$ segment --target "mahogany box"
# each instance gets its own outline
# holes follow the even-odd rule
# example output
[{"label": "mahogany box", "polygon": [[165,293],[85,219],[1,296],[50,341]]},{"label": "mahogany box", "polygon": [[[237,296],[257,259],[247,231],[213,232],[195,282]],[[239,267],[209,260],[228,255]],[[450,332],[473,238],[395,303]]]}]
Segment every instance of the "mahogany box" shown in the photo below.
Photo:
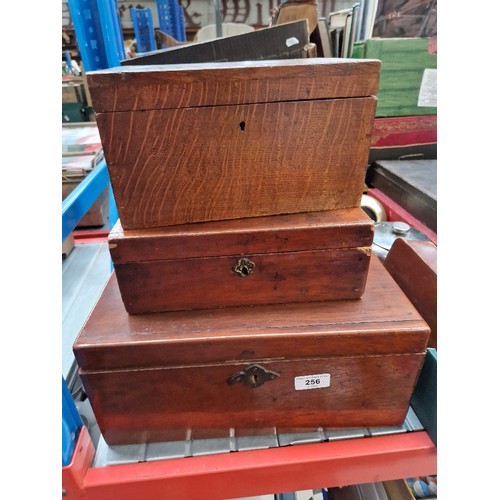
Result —
[{"label": "mahogany box", "polygon": [[197,222],[338,209],[359,206],[364,185],[374,117],[381,61],[344,59],[310,58],[304,59],[163,65],[125,66],[87,73],[88,85],[121,223],[124,229],[150,228]]},{"label": "mahogany box", "polygon": [[92,406],[100,430],[108,445],[171,440],[174,432],[189,429],[227,430],[231,428],[240,434],[261,428],[348,428],[402,425],[417,378],[425,356],[429,327],[378,259],[372,259],[364,296],[358,300],[349,300],[238,307],[137,315],[128,315],[121,301],[115,274],[113,274],[73,346],[83,386]]},{"label": "mahogany box", "polygon": [[389,251],[384,261],[384,265],[394,279],[430,327],[429,348],[437,348],[437,246],[430,241],[408,240],[404,238],[396,238]]},{"label": "mahogany box", "polygon": [[126,310],[131,314],[232,306],[359,298],[364,292],[374,233],[373,222],[360,207],[347,209],[208,222],[138,230],[124,230],[118,221],[108,238],[109,246],[121,294]]}]

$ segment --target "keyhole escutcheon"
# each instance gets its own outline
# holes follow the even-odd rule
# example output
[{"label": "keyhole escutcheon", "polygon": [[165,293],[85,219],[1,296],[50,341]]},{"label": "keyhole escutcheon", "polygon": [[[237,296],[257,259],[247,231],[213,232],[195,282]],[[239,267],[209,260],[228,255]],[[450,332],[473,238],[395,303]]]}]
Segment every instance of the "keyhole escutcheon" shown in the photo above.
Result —
[{"label": "keyhole escutcheon", "polygon": [[250,276],[248,275],[254,271],[255,265],[252,261],[246,258],[242,258],[238,260],[238,261],[233,267],[233,271],[241,277],[245,277]]}]

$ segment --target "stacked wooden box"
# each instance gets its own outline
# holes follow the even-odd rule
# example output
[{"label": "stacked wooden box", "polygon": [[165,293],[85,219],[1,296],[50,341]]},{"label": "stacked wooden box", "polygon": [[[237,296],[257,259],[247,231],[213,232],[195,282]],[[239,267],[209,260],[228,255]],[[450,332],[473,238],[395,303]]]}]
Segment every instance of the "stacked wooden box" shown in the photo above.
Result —
[{"label": "stacked wooden box", "polygon": [[402,424],[424,355],[429,328],[380,263],[370,259],[374,225],[360,207],[376,102],[380,62],[320,59],[117,68],[87,75],[120,220],[108,239],[115,272],[74,345],[80,374],[105,440],[110,444],[168,440],[187,428],[226,429],[230,427],[241,433],[269,427],[364,427]]}]

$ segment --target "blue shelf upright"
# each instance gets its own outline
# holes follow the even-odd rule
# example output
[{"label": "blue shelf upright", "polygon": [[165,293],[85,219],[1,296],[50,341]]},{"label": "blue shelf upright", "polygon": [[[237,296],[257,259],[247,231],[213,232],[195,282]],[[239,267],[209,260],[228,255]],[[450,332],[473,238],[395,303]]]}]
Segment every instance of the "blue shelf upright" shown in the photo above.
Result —
[{"label": "blue shelf upright", "polygon": [[[126,58],[121,25],[119,18],[117,0],[67,0],[81,58],[86,72],[120,66],[120,62]],[[110,218],[109,223],[111,229],[118,218],[117,209],[111,187],[106,162],[102,161],[93,171],[63,202],[62,211],[62,241],[67,238],[103,190],[108,188],[110,197]]]},{"label": "blue shelf upright", "polygon": [[83,425],[83,423],[66,383],[63,377],[62,382],[62,466],[68,465],[71,461],[79,433]]},{"label": "blue shelf upright", "polygon": [[187,41],[186,33],[185,28],[185,23],[184,10],[183,6],[178,4],[178,11],[179,31],[179,37],[180,37],[178,41]]},{"label": "blue shelf upright", "polygon": [[106,53],[110,67],[118,66],[121,60],[126,58],[123,40],[123,35],[119,18],[117,0],[97,0],[97,5],[103,33]]},{"label": "blue shelf upright", "polygon": [[169,0],[156,0],[157,7],[160,31],[174,37],[174,28],[172,22],[172,11]]},{"label": "blue shelf upright", "polygon": [[150,8],[145,8],[141,9],[131,7],[131,14],[137,47],[137,51],[140,53],[144,53],[156,50],[156,45],[154,33],[152,14]]},{"label": "blue shelf upright", "polygon": [[159,25],[160,30],[176,39],[178,41],[186,41],[184,13],[183,7],[179,5],[178,0],[156,0],[157,7],[158,11]]},{"label": "blue shelf upright", "polygon": [[125,54],[122,31],[118,15],[117,0],[68,0],[68,4],[72,21],[75,31],[79,51],[86,71],[90,71],[119,66],[121,60],[125,59]]},{"label": "blue shelf upright", "polygon": [[101,160],[85,179],[83,179],[80,183],[62,202],[62,242],[68,237],[102,192],[109,187],[110,201],[110,214],[109,219],[110,229],[116,222],[118,217],[115,203],[110,184],[109,173],[105,161]]}]

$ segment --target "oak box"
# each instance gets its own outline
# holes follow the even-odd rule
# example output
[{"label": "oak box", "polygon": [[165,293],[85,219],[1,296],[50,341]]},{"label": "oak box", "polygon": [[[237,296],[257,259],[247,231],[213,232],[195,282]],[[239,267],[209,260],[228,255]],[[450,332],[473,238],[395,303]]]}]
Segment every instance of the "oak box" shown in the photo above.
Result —
[{"label": "oak box", "polygon": [[306,59],[187,64],[155,66],[125,66],[88,73],[88,83],[119,216],[124,229],[152,228],[188,223],[349,208],[360,205],[370,146],[381,61],[319,58]]}]

